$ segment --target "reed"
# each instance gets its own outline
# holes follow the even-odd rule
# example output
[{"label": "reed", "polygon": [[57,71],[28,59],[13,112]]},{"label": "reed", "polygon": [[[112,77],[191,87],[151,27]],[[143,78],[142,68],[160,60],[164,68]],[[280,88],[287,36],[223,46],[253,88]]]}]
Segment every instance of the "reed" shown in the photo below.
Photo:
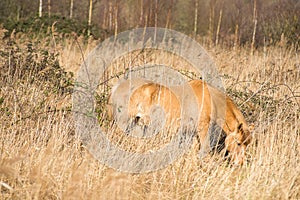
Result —
[{"label": "reed", "polygon": [[[211,155],[199,161],[195,148],[166,168],[147,174],[130,174],[119,172],[104,166],[91,156],[89,152],[81,143],[75,134],[72,115],[70,110],[71,92],[52,90],[56,83],[48,77],[47,81],[43,79],[34,79],[40,82],[31,81],[30,76],[25,77],[17,76],[4,76],[1,70],[0,106],[0,199],[7,199],[300,199],[300,121],[300,90],[299,79],[300,73],[299,52],[292,49],[276,46],[252,51],[250,48],[229,49],[220,46],[207,49],[217,64],[228,92],[242,110],[248,121],[255,123],[254,140],[250,145],[248,151],[250,162],[242,167],[229,166],[219,155]],[[85,55],[95,46],[96,42],[92,41],[86,43],[82,40],[71,38],[63,39],[56,35],[56,46],[46,45],[43,41],[37,44],[36,49],[46,49],[50,52],[58,52],[59,65],[65,67],[65,71],[72,71],[75,75]],[[24,58],[28,53],[24,45],[30,41],[23,37],[14,39],[21,49],[11,58],[17,70],[28,64]],[[8,64],[6,54],[1,54],[1,65],[2,71]],[[170,62],[169,56],[161,56],[156,58],[161,61]],[[6,45],[2,52],[12,52],[17,50]],[[48,63],[51,70],[53,63],[51,58]],[[41,51],[37,50],[35,54],[40,55]],[[60,87],[70,87],[65,84]],[[114,127],[108,127],[112,132]]]}]

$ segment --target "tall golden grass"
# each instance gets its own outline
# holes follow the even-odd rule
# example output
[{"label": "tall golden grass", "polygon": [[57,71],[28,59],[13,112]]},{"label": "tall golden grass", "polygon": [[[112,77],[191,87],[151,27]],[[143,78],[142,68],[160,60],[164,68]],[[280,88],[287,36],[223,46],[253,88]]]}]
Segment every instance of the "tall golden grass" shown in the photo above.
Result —
[{"label": "tall golden grass", "polygon": [[[299,51],[283,46],[275,46],[257,50],[252,54],[250,48],[229,49],[218,47],[208,48],[210,55],[214,58],[229,94],[240,107],[248,121],[255,123],[254,140],[248,148],[249,163],[240,167],[228,165],[219,155],[211,155],[200,161],[195,150],[191,151],[166,168],[148,174],[129,174],[116,171],[103,165],[91,156],[88,150],[84,148],[75,133],[71,110],[70,93],[60,93],[54,92],[42,84],[36,84],[28,79],[22,80],[14,79],[14,75],[7,79],[1,79],[0,100],[0,199],[300,199],[300,82],[300,72]],[[49,39],[50,45],[40,42],[41,48],[58,53],[60,63],[66,70],[76,73],[85,55],[96,45],[96,40],[85,43],[79,39],[60,39],[54,37]],[[23,37],[14,39],[18,43],[24,43],[27,39]],[[1,68],[6,61],[1,59]],[[2,52],[7,47],[3,44]]]}]

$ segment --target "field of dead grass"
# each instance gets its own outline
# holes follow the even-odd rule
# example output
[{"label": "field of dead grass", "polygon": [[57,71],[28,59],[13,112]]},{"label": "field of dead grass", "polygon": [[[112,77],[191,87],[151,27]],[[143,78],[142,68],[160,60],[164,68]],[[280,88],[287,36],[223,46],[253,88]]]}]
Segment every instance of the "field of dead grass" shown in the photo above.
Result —
[{"label": "field of dead grass", "polygon": [[78,38],[61,39],[57,36],[34,42],[23,37],[1,40],[0,82],[0,199],[300,199],[300,62],[299,51],[284,46],[266,47],[255,51],[253,56],[248,48],[230,49],[216,47],[207,49],[215,61],[227,91],[241,109],[248,121],[255,124],[254,140],[248,148],[250,163],[241,167],[230,166],[218,155],[199,160],[194,149],[166,168],[152,173],[142,174],[130,174],[119,172],[104,166],[91,156],[76,136],[71,111],[72,75],[61,70],[59,66],[64,67],[66,71],[76,73],[82,61],[82,55],[86,55],[98,42],[90,41],[85,43]]}]

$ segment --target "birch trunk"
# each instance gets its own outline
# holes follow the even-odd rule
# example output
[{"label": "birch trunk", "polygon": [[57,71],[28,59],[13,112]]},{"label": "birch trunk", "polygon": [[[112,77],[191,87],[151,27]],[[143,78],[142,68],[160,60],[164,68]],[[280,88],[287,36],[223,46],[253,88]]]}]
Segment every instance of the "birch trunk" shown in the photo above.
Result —
[{"label": "birch trunk", "polygon": [[198,17],[198,0],[195,0],[195,9],[194,24],[194,38],[196,38],[197,32]]},{"label": "birch trunk", "polygon": [[144,15],[144,11],[143,7],[144,3],[144,0],[141,0],[140,14],[140,25],[142,25]]},{"label": "birch trunk", "polygon": [[236,49],[238,45],[239,41],[239,26],[237,22],[235,28],[234,43],[234,49]]},{"label": "birch trunk", "polygon": [[213,1],[210,1],[210,9],[209,24],[209,35],[210,45],[212,45],[214,41],[214,25],[215,9],[215,0],[211,0]]},{"label": "birch trunk", "polygon": [[223,12],[222,7],[220,10],[218,23],[216,35],[216,45],[218,45],[219,41],[220,28],[222,20],[222,16]]},{"label": "birch trunk", "polygon": [[111,32],[113,23],[112,21],[113,17],[112,16],[112,2],[109,2],[109,29]]},{"label": "birch trunk", "polygon": [[166,22],[166,28],[171,28],[171,24],[172,12],[173,4],[173,0],[171,0],[171,1],[168,11]]},{"label": "birch trunk", "polygon": [[51,15],[51,0],[48,0],[48,17],[52,16]]},{"label": "birch trunk", "polygon": [[154,42],[156,42],[157,27],[157,23],[158,11],[158,0],[156,0],[155,3],[155,8],[154,19],[155,17],[154,21],[155,19],[154,23],[156,24],[154,24],[155,28],[154,38]]},{"label": "birch trunk", "polygon": [[254,25],[252,38],[251,49],[251,53],[252,55],[254,51],[255,39],[256,34],[257,22],[257,10],[256,5],[257,7],[256,0],[254,0],[253,11],[253,19]]},{"label": "birch trunk", "polygon": [[88,25],[88,34],[89,36],[91,32],[91,28],[92,16],[92,12],[93,4],[93,0],[90,0],[89,9]]},{"label": "birch trunk", "polygon": [[114,34],[116,39],[118,31],[118,3],[116,3],[115,8],[115,21],[114,19],[115,27],[115,33]]},{"label": "birch trunk", "polygon": [[70,3],[70,19],[72,19],[73,15],[73,0],[71,0]]},{"label": "birch trunk", "polygon": [[39,17],[42,17],[42,2],[43,4],[42,0],[40,0],[39,3]]}]

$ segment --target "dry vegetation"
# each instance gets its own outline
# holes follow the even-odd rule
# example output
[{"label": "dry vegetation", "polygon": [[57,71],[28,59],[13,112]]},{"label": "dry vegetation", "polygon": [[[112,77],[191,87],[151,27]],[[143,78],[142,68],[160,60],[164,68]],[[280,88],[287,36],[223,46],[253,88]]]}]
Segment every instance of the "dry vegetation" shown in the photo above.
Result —
[{"label": "dry vegetation", "polygon": [[40,41],[29,41],[21,35],[19,36],[1,41],[0,96],[0,199],[300,199],[300,72],[299,51],[286,47],[284,43],[275,47],[267,47],[255,51],[253,56],[248,48],[229,49],[218,47],[209,48],[209,52],[216,62],[229,94],[243,111],[248,121],[255,123],[254,140],[249,147],[249,163],[241,167],[230,166],[217,155],[200,160],[194,150],[164,169],[149,174],[130,174],[119,172],[102,165],[89,154],[88,150],[83,147],[75,134],[71,108],[72,76],[62,70],[60,66],[65,67],[66,71],[76,72],[82,60],[82,56],[90,51],[98,41],[85,42],[78,37],[76,41],[73,36],[63,40],[58,36]]}]

